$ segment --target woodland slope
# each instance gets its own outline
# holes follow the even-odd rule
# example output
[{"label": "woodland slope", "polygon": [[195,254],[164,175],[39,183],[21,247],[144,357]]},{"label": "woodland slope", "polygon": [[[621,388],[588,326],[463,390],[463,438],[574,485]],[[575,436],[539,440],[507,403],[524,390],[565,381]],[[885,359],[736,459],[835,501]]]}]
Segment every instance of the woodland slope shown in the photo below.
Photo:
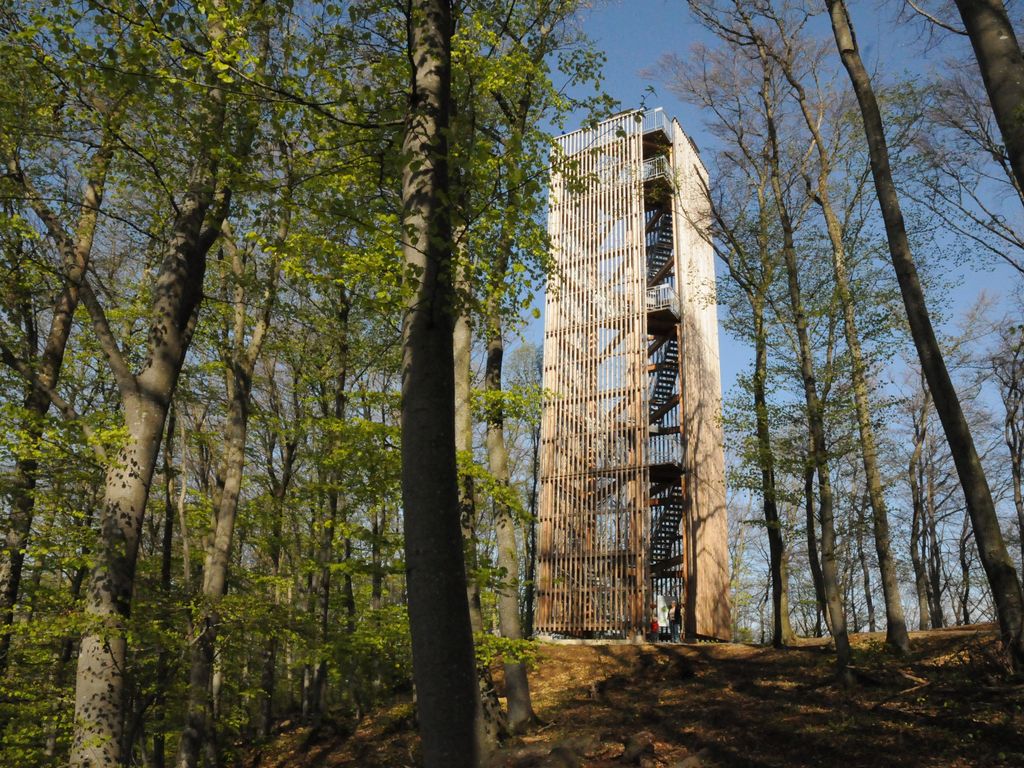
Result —
[{"label": "woodland slope", "polygon": [[[524,735],[509,741],[491,763],[502,768],[641,765],[662,768],[841,766],[845,768],[895,766],[1024,766],[1024,685],[1007,680],[991,624],[912,633],[913,652],[902,660],[884,651],[884,633],[853,635],[856,687],[845,691],[834,685],[832,656],[823,640],[803,640],[785,650],[739,644],[655,645],[542,645],[531,678],[535,709],[543,722]],[[409,697],[354,724],[336,723],[315,734],[306,729],[286,730],[270,743],[245,753],[238,764],[247,768],[315,768],[415,766],[419,752]]]}]

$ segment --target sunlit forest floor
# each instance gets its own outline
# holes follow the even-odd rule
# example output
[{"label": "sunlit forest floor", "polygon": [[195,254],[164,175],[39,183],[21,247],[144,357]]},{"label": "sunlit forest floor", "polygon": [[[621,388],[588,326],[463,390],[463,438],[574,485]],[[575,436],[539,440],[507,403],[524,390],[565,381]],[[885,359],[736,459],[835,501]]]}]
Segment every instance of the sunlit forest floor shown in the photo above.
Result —
[{"label": "sunlit forest floor", "polygon": [[[492,764],[496,768],[560,768],[635,765],[661,768],[837,766],[841,768],[892,766],[1024,766],[1024,685],[1002,675],[993,625],[912,633],[913,653],[903,660],[884,652],[882,634],[854,635],[857,687],[843,691],[832,682],[831,658],[822,640],[805,640],[786,651],[738,644],[657,645],[543,645],[531,681],[539,723],[531,732],[507,742]],[[249,768],[310,768],[415,766],[417,748],[410,703],[406,700],[366,718],[354,728],[326,729],[314,737],[304,728],[286,732],[270,744],[249,751],[241,764]]]}]

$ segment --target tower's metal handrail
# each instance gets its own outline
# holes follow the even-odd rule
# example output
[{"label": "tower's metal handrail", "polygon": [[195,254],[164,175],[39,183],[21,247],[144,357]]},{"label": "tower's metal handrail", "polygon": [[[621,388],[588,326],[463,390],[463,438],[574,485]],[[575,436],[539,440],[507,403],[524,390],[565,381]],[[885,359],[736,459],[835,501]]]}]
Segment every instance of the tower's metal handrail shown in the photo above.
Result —
[{"label": "tower's metal handrail", "polygon": [[672,135],[671,128],[671,122],[662,108],[655,108],[655,109],[644,112],[642,123],[642,133],[645,134],[660,130],[670,139]]},{"label": "tower's metal handrail", "polygon": [[628,136],[635,135],[638,129],[643,135],[661,130],[669,140],[673,135],[671,120],[662,108],[657,108],[640,113],[638,110],[618,114],[595,127],[579,129],[556,138],[557,143],[566,156],[572,156],[579,152],[600,147]]},{"label": "tower's metal handrail", "polygon": [[670,284],[661,284],[647,289],[646,296],[646,304],[648,312],[663,309],[670,309],[678,318],[679,314],[679,301],[674,285]]},{"label": "tower's metal handrail", "polygon": [[650,464],[681,464],[683,453],[682,440],[676,435],[658,435],[651,437],[648,460]]},{"label": "tower's metal handrail", "polygon": [[657,178],[669,178],[671,174],[668,157],[664,155],[657,155],[644,161],[642,168],[642,181],[645,182]]}]

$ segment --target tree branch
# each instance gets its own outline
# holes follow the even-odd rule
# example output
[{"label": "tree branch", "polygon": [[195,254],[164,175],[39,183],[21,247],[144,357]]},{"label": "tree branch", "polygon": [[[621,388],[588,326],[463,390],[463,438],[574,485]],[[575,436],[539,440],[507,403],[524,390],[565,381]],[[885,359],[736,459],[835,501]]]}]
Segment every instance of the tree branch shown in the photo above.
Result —
[{"label": "tree branch", "polygon": [[96,438],[94,430],[80,415],[70,403],[51,387],[47,386],[38,378],[29,365],[15,355],[6,345],[0,342],[0,359],[3,363],[23,377],[29,385],[47,397],[53,405],[67,421],[77,423],[100,464],[106,464],[107,460],[106,453],[101,444]]},{"label": "tree branch", "polygon": [[914,0],[906,0],[907,4],[918,14],[933,24],[951,33],[963,36],[968,36],[965,30],[957,28],[946,23],[929,13],[915,3]]},{"label": "tree branch", "polygon": [[114,335],[104,311],[87,279],[83,277],[80,287],[81,300],[85,305],[92,321],[93,327],[104,353],[111,367],[112,372],[122,398],[138,393],[138,380],[132,372]]}]

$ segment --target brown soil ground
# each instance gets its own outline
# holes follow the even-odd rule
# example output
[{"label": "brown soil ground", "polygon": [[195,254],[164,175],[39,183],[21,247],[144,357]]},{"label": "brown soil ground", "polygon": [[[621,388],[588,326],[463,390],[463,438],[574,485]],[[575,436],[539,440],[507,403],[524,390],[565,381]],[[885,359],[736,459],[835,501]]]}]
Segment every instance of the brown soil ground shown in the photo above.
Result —
[{"label": "brown soil ground", "polygon": [[[833,683],[832,657],[823,641],[806,640],[784,651],[738,644],[652,645],[543,645],[530,681],[539,722],[530,732],[508,741],[492,761],[493,768],[646,766],[654,768],[838,766],[842,768],[1024,766],[1024,684],[1007,679],[992,625],[912,633],[913,653],[905,660],[884,651],[882,634],[854,636],[856,687],[844,690]],[[363,720],[350,736],[325,732],[314,738],[303,728],[283,734],[277,741],[247,755],[243,764],[251,768],[363,768],[415,766],[417,745],[410,702],[402,702]]]}]

